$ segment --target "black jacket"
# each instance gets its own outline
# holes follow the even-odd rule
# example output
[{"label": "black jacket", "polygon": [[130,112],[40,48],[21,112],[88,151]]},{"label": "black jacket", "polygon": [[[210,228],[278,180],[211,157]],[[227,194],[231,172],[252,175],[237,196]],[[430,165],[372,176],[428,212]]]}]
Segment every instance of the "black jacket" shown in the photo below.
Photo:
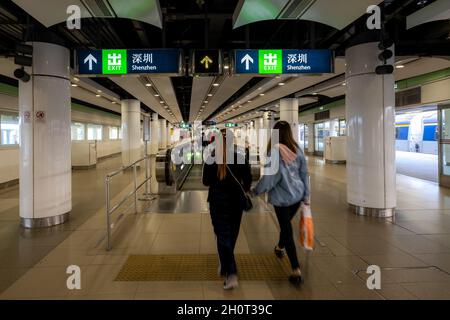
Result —
[{"label": "black jacket", "polygon": [[[241,184],[246,192],[250,190],[252,180],[250,164],[245,160],[245,155],[235,152],[234,155],[234,164],[228,164],[227,174],[224,180],[220,181],[218,177],[218,166],[216,163],[210,164],[204,164],[203,168],[202,181],[204,185],[209,187],[208,197],[207,201],[215,205],[222,206],[227,206],[234,205],[239,206],[242,204],[237,200],[241,198],[242,190],[230,173],[230,169],[234,176]],[[245,161],[245,164],[238,164],[238,158],[241,162]]]}]

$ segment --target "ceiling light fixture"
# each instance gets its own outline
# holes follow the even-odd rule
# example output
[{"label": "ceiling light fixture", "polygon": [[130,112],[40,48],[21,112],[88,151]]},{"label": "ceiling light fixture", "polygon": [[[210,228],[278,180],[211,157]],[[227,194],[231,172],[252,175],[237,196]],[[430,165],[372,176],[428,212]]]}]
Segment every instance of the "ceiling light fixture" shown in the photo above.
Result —
[{"label": "ceiling light fixture", "polygon": [[99,93],[103,92],[101,90],[97,90],[98,94]]},{"label": "ceiling light fixture", "polygon": [[153,96],[158,97],[159,97],[159,94],[156,94]]},{"label": "ceiling light fixture", "polygon": [[101,95],[97,94],[96,97],[101,97]]},{"label": "ceiling light fixture", "polygon": [[282,86],[286,84],[283,82],[278,83],[279,86]]},{"label": "ceiling light fixture", "polygon": [[146,87],[150,87],[153,85],[150,83],[146,83],[145,85]]},{"label": "ceiling light fixture", "polygon": [[78,87],[78,85],[76,84],[71,84],[72,87]]},{"label": "ceiling light fixture", "polygon": [[210,97],[214,95],[210,93],[206,95]]},{"label": "ceiling light fixture", "polygon": [[219,83],[214,83],[213,86],[217,87],[218,85],[219,87]]},{"label": "ceiling light fixture", "polygon": [[266,95],[263,93],[258,94],[261,96],[262,96]]},{"label": "ceiling light fixture", "polygon": [[406,67],[403,65],[396,65],[396,68],[399,69]]},{"label": "ceiling light fixture", "polygon": [[165,101],[160,101],[161,104],[165,103],[163,102]]}]

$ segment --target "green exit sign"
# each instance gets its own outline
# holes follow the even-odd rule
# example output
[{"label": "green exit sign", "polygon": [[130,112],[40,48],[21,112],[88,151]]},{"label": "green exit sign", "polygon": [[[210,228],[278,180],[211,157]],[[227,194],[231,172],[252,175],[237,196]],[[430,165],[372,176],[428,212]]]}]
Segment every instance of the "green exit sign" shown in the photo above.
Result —
[{"label": "green exit sign", "polygon": [[190,127],[189,123],[181,123],[180,126],[180,128],[185,129],[189,129]]},{"label": "green exit sign", "polygon": [[259,50],[258,54],[259,68],[259,74],[282,74],[282,50]]},{"label": "green exit sign", "polygon": [[228,127],[234,127],[238,125],[234,123],[233,123],[226,123],[225,126]]},{"label": "green exit sign", "polygon": [[116,50],[113,49],[109,50],[102,50],[102,74],[127,74],[127,50],[123,49],[118,49]]}]

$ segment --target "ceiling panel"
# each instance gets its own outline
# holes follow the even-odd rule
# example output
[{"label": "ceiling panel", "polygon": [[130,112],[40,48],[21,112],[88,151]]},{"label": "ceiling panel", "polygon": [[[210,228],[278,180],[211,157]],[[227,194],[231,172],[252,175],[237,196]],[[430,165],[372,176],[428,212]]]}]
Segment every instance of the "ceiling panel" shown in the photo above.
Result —
[{"label": "ceiling panel", "polygon": [[368,6],[379,4],[383,0],[282,0],[241,0],[236,8],[233,17],[233,29],[247,24],[259,21],[275,19],[306,20],[318,22],[335,28],[341,30],[358,18],[365,14]]},{"label": "ceiling panel", "polygon": [[207,105],[204,113],[202,113],[201,119],[205,119],[220,107],[229,98],[252,78],[252,76],[246,75],[242,75],[236,76],[227,76],[219,87],[210,101]]},{"label": "ceiling panel", "polygon": [[[110,77],[110,79],[132,95],[137,99],[148,106],[153,110],[166,119],[171,123],[181,122],[182,120],[178,113],[174,112],[175,118],[172,118],[170,114],[166,111],[160,102],[160,99],[152,95],[147,88],[141,81],[138,77]],[[162,87],[161,90],[165,90]],[[160,89],[158,87],[158,92]]]},{"label": "ceiling panel", "polygon": [[66,13],[68,6],[73,5],[78,5],[81,10],[81,16],[89,18],[92,17],[88,10],[84,7],[80,0],[38,0],[40,1],[32,0],[13,0],[14,4],[15,3],[23,9],[29,14],[37,20],[47,27],[63,22],[68,18],[68,14]]},{"label": "ceiling panel", "polygon": [[[271,78],[268,83],[265,84],[268,86],[275,86],[269,92],[263,96],[259,96],[257,89],[252,91],[257,93],[257,97],[252,98],[250,103],[245,103],[246,95],[242,96],[240,100],[244,103],[241,107],[225,116],[218,121],[222,122],[231,119],[241,114],[262,106],[306,88],[318,83],[324,81],[344,72],[345,70],[345,64],[344,59],[336,59],[335,64],[335,73],[311,76],[305,75],[301,75],[285,80],[282,78]],[[277,83],[284,80],[286,85],[280,86]]]},{"label": "ceiling panel", "polygon": [[160,5],[158,0],[128,0],[126,1],[120,0],[40,0],[12,0],[14,2],[46,27],[65,22],[68,17],[67,10],[68,6],[72,5],[76,5],[80,7],[82,18],[90,18],[93,16],[97,17],[112,18],[116,16],[120,18],[126,18],[141,21],[162,28],[162,17]]},{"label": "ceiling panel", "polygon": [[209,88],[212,84],[214,77],[194,77],[193,79],[191,97],[190,105],[189,122],[194,122],[200,109],[202,105]]},{"label": "ceiling panel", "polygon": [[182,119],[182,117],[176,96],[170,77],[153,77],[155,78],[150,78],[152,82],[160,94],[167,105],[172,111],[174,114],[176,119]]}]

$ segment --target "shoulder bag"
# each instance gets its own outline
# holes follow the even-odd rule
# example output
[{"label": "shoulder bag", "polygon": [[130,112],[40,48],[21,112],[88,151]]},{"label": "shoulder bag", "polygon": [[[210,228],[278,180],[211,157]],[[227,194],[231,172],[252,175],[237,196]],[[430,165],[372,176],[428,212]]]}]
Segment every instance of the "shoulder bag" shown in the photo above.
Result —
[{"label": "shoulder bag", "polygon": [[227,168],[231,175],[237,183],[239,186],[242,192],[241,200],[243,208],[244,211],[248,211],[252,209],[253,208],[253,204],[250,198],[245,191],[242,185],[237,179],[234,175],[231,170],[227,164]]}]

